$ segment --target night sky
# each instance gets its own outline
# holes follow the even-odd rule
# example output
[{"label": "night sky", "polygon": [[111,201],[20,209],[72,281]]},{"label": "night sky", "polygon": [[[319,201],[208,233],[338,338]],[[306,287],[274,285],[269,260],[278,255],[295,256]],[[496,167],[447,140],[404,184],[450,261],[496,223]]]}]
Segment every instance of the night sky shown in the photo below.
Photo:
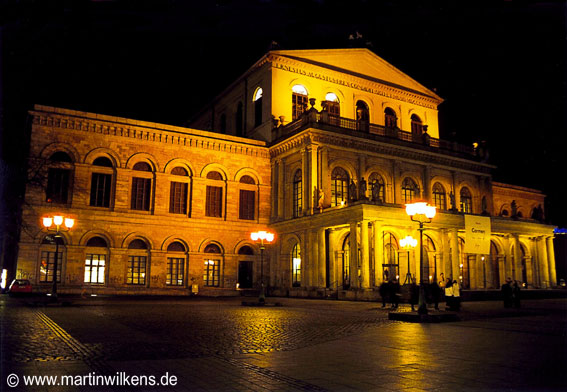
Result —
[{"label": "night sky", "polygon": [[[564,2],[493,1],[481,6],[474,2],[448,1],[306,1],[299,2],[269,1],[175,1],[171,0],[105,1],[26,1],[4,0],[0,6],[1,86],[3,177],[2,183],[7,206],[17,193],[25,149],[26,111],[40,104],[177,125],[182,125],[270,49],[271,41],[276,41],[281,49],[301,49],[366,47],[446,100],[440,107],[441,138],[457,140],[464,143],[486,140],[491,150],[491,161],[500,168],[494,173],[494,180],[539,189],[548,195],[548,215],[553,225],[567,226],[566,160],[565,156],[567,91],[565,26],[566,6]],[[349,40],[358,31],[362,39]]]}]

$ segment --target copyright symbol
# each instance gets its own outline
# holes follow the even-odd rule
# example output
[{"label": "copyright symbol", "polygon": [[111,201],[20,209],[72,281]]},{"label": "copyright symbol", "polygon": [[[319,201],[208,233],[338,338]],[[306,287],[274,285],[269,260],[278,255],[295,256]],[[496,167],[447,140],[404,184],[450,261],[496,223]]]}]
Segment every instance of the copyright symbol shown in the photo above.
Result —
[{"label": "copyright symbol", "polygon": [[10,374],[7,378],[7,385],[10,387],[14,387],[18,386],[19,382],[19,377],[15,374]]}]

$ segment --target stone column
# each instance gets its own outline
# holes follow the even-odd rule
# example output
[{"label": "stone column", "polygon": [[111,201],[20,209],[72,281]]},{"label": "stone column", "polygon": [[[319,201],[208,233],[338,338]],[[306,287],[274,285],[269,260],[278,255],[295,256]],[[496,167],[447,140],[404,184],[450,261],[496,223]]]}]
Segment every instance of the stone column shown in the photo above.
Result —
[{"label": "stone column", "polygon": [[514,261],[513,265],[514,269],[513,279],[516,280],[521,281],[522,277],[522,273],[521,272],[522,270],[521,265],[522,267],[521,245],[519,239],[519,235],[517,234],[513,234],[514,254],[513,253]]},{"label": "stone column", "polygon": [[556,266],[554,250],[553,237],[547,237],[546,241],[547,243],[548,267],[549,265],[549,278],[550,286],[554,288],[557,284],[556,271]]},{"label": "stone column", "polygon": [[318,277],[319,251],[319,245],[317,231],[311,230],[310,229],[309,234],[310,241],[309,242],[310,248],[309,269],[308,273],[309,279],[309,287],[318,288]]},{"label": "stone column", "polygon": [[319,181],[321,188],[324,193],[324,206],[330,206],[331,202],[331,188],[330,175],[328,169],[328,148],[322,148],[321,151],[321,163],[320,161],[321,171],[320,169],[321,177]]},{"label": "stone column", "polygon": [[451,253],[449,237],[447,229],[441,229],[441,236],[442,256],[439,271],[443,273],[446,282],[447,277],[453,276],[451,270]]},{"label": "stone column", "polygon": [[278,185],[277,192],[277,211],[278,211],[277,215],[279,219],[284,219],[285,215],[284,207],[285,205],[285,175],[284,166],[285,164],[283,159],[278,161],[278,172],[277,187]]},{"label": "stone column", "polygon": [[310,193],[308,176],[309,178],[308,167],[308,151],[306,148],[301,150],[302,180],[302,215],[306,215],[309,208],[309,197]]},{"label": "stone column", "polygon": [[382,266],[383,260],[383,230],[381,226],[378,221],[373,221],[374,239],[374,256],[375,278],[375,285],[378,286],[383,282],[383,270]]},{"label": "stone column", "polygon": [[276,217],[277,217],[277,198],[278,194],[277,181],[278,181],[277,174],[278,163],[277,161],[273,161],[271,165],[271,186],[272,192],[271,190],[272,195],[271,200],[271,207],[270,216],[272,219]]},{"label": "stone column", "polygon": [[398,169],[397,171],[398,166],[396,161],[392,159],[392,194],[393,198],[392,202],[395,204],[398,203],[399,197],[398,195],[397,184],[399,182],[398,175]]},{"label": "stone column", "polygon": [[506,236],[503,241],[504,255],[505,256],[504,263],[504,268],[501,269],[501,271],[504,271],[504,276],[501,277],[500,283],[503,284],[509,276],[511,279],[513,275],[512,273],[513,269],[512,266],[513,258],[511,253],[510,244],[510,240],[509,236]]},{"label": "stone column", "polygon": [[349,270],[350,276],[350,284],[351,288],[359,288],[358,275],[358,261],[357,226],[357,222],[350,222],[350,235],[349,240],[350,244],[350,266]]},{"label": "stone column", "polygon": [[309,189],[308,193],[309,199],[307,199],[308,203],[308,213],[313,215],[313,211],[317,204],[318,178],[318,146],[313,144],[307,147],[308,159],[308,168],[309,172],[308,179]]},{"label": "stone column", "polygon": [[369,249],[369,242],[368,221],[361,221],[361,283],[361,287],[367,290],[370,286],[370,272]]},{"label": "stone column", "polygon": [[336,271],[336,259],[335,255],[336,247],[335,240],[336,242],[336,232],[334,229],[330,229],[329,236],[329,248],[327,251],[329,255],[329,263],[330,261],[329,270],[329,274],[330,288],[334,290],[337,289],[338,283],[338,277]]},{"label": "stone column", "polygon": [[326,287],[326,259],[327,253],[325,237],[325,228],[320,228],[317,233],[318,241],[318,266],[317,277],[316,282],[318,282],[317,287],[321,288]]},{"label": "stone column", "polygon": [[539,266],[539,270],[542,282],[541,283],[543,289],[550,287],[549,269],[548,252],[547,253],[546,238],[541,236],[537,241],[538,256],[540,261],[538,264]]},{"label": "stone column", "polygon": [[451,245],[451,271],[452,275],[451,276],[453,280],[459,281],[460,271],[460,259],[458,243],[458,229],[454,227],[451,231],[451,237],[450,241]]}]

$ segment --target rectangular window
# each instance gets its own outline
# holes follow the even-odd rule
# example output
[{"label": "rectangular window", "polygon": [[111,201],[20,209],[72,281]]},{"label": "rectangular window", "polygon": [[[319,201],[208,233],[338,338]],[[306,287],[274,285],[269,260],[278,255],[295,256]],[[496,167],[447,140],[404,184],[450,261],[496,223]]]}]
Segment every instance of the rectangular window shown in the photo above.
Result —
[{"label": "rectangular window", "polygon": [[240,194],[239,219],[254,220],[255,198],[255,191],[247,190],[240,190]]},{"label": "rectangular window", "polygon": [[98,173],[92,173],[91,184],[90,205],[98,207],[110,207],[110,203],[111,185],[112,175],[108,174]]},{"label": "rectangular window", "polygon": [[214,186],[206,186],[206,216],[215,217],[222,217],[222,188]]},{"label": "rectangular window", "polygon": [[170,193],[170,205],[169,212],[179,214],[187,214],[187,203],[188,183],[171,182]]},{"label": "rectangular window", "polygon": [[294,181],[293,186],[293,217],[297,217],[301,216],[302,212],[302,181]]},{"label": "rectangular window", "polygon": [[129,256],[128,268],[127,275],[127,284],[136,285],[145,285],[146,279],[146,256]]},{"label": "rectangular window", "polygon": [[204,274],[203,279],[205,287],[206,286],[218,287],[220,282],[220,260],[205,260],[204,265]]},{"label": "rectangular window", "polygon": [[294,93],[292,93],[292,120],[295,120],[300,117],[307,108],[308,96],[300,94]]},{"label": "rectangular window", "polygon": [[151,179],[147,178],[141,178],[133,177],[132,182],[131,205],[131,209],[138,210],[149,211],[150,207],[151,183]]},{"label": "rectangular window", "polygon": [[168,258],[167,264],[166,281],[166,285],[178,286],[182,286],[184,283],[184,264],[185,258]]},{"label": "rectangular window", "polygon": [[333,207],[340,206],[342,201],[347,202],[348,200],[348,185],[347,181],[340,179],[335,179],[331,181],[331,204]]},{"label": "rectangular window", "polygon": [[94,284],[104,284],[105,280],[105,265],[106,255],[102,254],[87,254],[85,264],[84,282]]},{"label": "rectangular window", "polygon": [[70,170],[62,169],[50,168],[48,171],[48,179],[46,193],[46,201],[52,203],[59,203],[64,204],[68,202],[69,186],[70,174]]},{"label": "rectangular window", "polygon": [[[49,283],[53,282],[53,277],[55,268],[55,252],[46,251],[42,251],[41,255],[40,272],[40,279],[39,279],[41,283]],[[57,263],[57,282],[61,282],[61,270],[63,259],[63,252],[58,252]]]}]

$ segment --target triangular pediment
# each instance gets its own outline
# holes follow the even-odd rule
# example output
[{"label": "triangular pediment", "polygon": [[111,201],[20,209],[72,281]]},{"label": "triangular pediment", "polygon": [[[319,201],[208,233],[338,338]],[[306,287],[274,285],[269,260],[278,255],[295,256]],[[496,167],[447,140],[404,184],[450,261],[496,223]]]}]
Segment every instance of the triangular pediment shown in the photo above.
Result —
[{"label": "triangular pediment", "polygon": [[436,93],[425,87],[412,78],[367,49],[361,48],[354,49],[332,49],[310,50],[280,50],[270,52],[272,54],[308,64],[341,72],[373,81],[430,97],[442,103],[442,99]]}]

